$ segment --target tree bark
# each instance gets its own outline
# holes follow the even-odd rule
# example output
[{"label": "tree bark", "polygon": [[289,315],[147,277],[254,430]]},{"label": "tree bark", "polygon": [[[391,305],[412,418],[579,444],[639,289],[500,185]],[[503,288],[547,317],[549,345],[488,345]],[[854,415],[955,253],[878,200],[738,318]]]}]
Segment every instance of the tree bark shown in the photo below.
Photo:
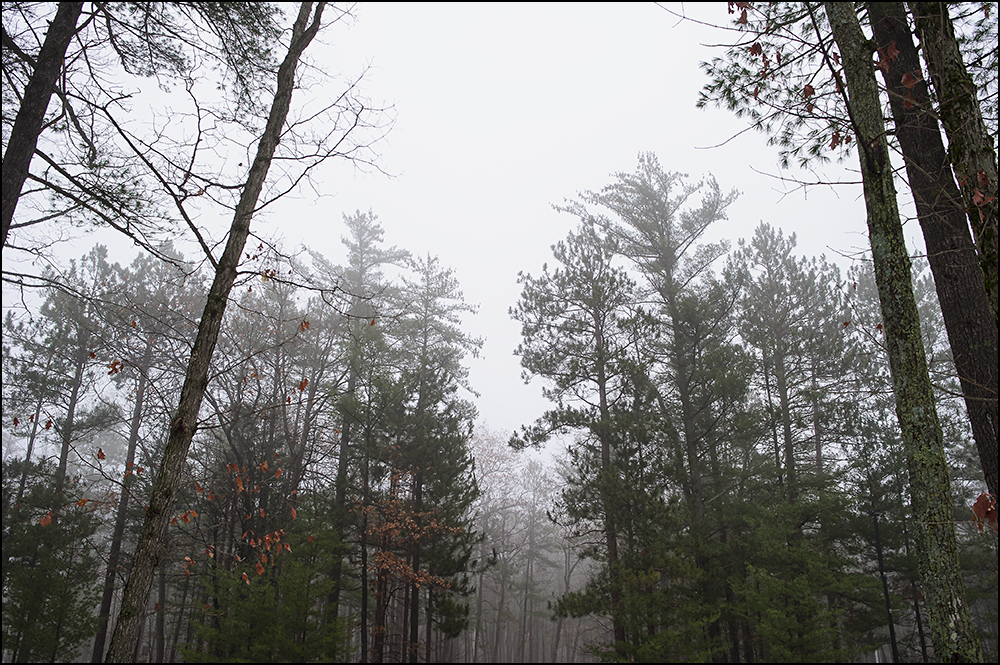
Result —
[{"label": "tree bark", "polygon": [[83,2],[60,2],[56,14],[50,23],[36,62],[34,71],[25,88],[24,95],[13,125],[2,163],[2,246],[7,246],[8,236],[14,213],[44,121],[44,116],[62,68],[69,42],[76,32],[76,24],[82,10]]},{"label": "tree bark", "polygon": [[234,216],[227,244],[217,268],[215,278],[209,292],[189,362],[178,408],[170,424],[169,438],[155,483],[125,589],[121,608],[107,657],[107,662],[131,662],[156,568],[163,551],[163,540],[191,441],[196,429],[200,407],[208,381],[208,371],[237,269],[249,232],[251,219],[289,110],[294,83],[296,66],[303,52],[318,31],[325,3],[318,3],[311,22],[307,27],[313,3],[302,2],[294,24],[288,52],[278,71],[277,88],[267,123]]},{"label": "tree bark", "polygon": [[897,205],[879,94],[873,69],[874,44],[864,38],[852,3],[826,2],[825,7],[841,57],[848,93],[848,111],[857,139],[871,245],[897,412],[906,453],[918,548],[918,567],[929,609],[935,650],[940,659],[981,662],[984,656],[965,599],[965,591],[958,560],[949,474],[944,452],[942,434],[928,372],[911,279],[911,268]]},{"label": "tree bark", "polygon": [[919,56],[907,23],[903,2],[867,3],[874,36],[885,54],[893,43],[899,55],[894,58],[884,56],[883,75],[889,95],[897,136],[903,155],[947,332],[988,490],[998,497],[997,406],[997,319],[990,320],[991,311],[985,290],[980,287],[984,278],[969,229],[961,195],[951,173],[939,126],[931,108],[926,82],[921,75]]},{"label": "tree bark", "polygon": [[976,241],[980,265],[985,277],[985,287],[996,324],[998,308],[997,158],[990,135],[984,124],[973,80],[964,64],[946,3],[937,2],[910,2],[911,7],[937,95],[938,113],[948,137],[951,164],[965,200],[965,205]]}]

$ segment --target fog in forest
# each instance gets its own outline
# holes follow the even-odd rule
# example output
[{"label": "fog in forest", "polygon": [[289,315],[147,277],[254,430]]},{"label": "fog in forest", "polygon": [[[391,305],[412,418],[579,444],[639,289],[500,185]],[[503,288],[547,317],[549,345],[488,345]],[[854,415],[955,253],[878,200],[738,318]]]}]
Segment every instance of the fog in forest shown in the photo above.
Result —
[{"label": "fog in forest", "polygon": [[997,3],[686,3],[633,4],[7,3],[3,10],[3,658],[5,662],[751,662],[997,660]]}]

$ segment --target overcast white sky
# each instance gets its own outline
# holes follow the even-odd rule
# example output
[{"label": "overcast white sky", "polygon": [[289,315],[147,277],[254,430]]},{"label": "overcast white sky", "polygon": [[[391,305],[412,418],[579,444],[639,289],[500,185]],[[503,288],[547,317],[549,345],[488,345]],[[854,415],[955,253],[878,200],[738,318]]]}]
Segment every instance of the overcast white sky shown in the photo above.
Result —
[{"label": "overcast white sky", "polygon": [[[329,198],[296,204],[294,217],[279,216],[286,240],[303,239],[330,258],[341,258],[342,212],[373,209],[386,231],[386,244],[440,256],[443,265],[454,268],[468,302],[480,305],[478,314],[467,318],[467,329],[486,338],[482,359],[469,362],[481,420],[493,428],[513,431],[537,418],[546,408],[537,379],[527,386],[521,381],[519,359],[512,355],[521,331],[507,313],[518,297],[517,271],[536,273],[551,259],[550,246],[578,224],[576,218],[554,211],[550,205],[611,183],[612,172],[635,170],[639,151],[655,151],[664,169],[689,173],[693,179],[712,172],[724,189],[738,188],[743,194],[713,233],[733,240],[750,236],[761,220],[796,234],[805,255],[851,253],[868,245],[860,187],[820,188],[785,195],[779,182],[752,169],[777,174],[777,153],[760,134],[748,132],[719,148],[703,149],[726,141],[746,125],[725,110],[697,110],[693,104],[706,78],[697,65],[720,52],[705,45],[725,42],[730,35],[678,19],[654,4],[486,4],[360,3],[352,26],[338,24],[322,35],[326,46],[312,51],[313,63],[349,76],[372,64],[362,91],[374,101],[395,105],[397,123],[382,146],[382,168],[399,176],[357,175],[347,165],[329,169],[316,181]],[[719,24],[728,23],[726,3],[667,3],[674,11]],[[830,168],[834,180],[842,176],[841,168]]]},{"label": "overcast white sky", "polygon": [[[725,110],[699,110],[693,105],[706,78],[697,65],[722,52],[706,45],[725,43],[733,34],[683,21],[657,5],[616,3],[498,4],[361,3],[354,8],[355,19],[329,26],[305,53],[310,62],[335,78],[352,78],[371,65],[360,91],[376,104],[394,105],[396,124],[380,147],[380,168],[396,176],[359,172],[346,162],[325,165],[312,176],[320,198],[307,188],[255,219],[252,229],[265,237],[281,236],[289,250],[304,243],[337,263],[344,259],[342,214],[371,209],[384,225],[386,244],[440,257],[442,265],[453,268],[468,302],[479,306],[479,313],[466,319],[467,331],[486,340],[481,358],[468,361],[481,421],[494,429],[513,431],[537,418],[547,408],[537,379],[527,386],[521,381],[519,359],[513,355],[521,331],[507,313],[518,297],[517,271],[536,273],[551,256],[550,246],[577,226],[577,220],[550,207],[610,183],[614,172],[635,170],[639,151],[655,151],[663,168],[699,177],[712,172],[725,191],[736,187],[742,194],[710,238],[746,239],[762,220],[796,235],[803,255],[825,254],[845,267],[850,263],[837,254],[853,255],[868,245],[860,186],[797,191],[753,170],[777,174],[777,151],[751,130],[717,148],[747,126]],[[713,24],[729,24],[726,2],[709,3],[664,3],[672,10]],[[293,97],[293,109],[310,97],[336,96],[343,86],[299,91]],[[856,179],[838,166],[823,171],[831,180]],[[86,237],[70,255],[82,255],[94,239]],[[907,238],[919,243],[919,228],[907,225]],[[813,179],[814,175],[794,171],[786,175]]]}]

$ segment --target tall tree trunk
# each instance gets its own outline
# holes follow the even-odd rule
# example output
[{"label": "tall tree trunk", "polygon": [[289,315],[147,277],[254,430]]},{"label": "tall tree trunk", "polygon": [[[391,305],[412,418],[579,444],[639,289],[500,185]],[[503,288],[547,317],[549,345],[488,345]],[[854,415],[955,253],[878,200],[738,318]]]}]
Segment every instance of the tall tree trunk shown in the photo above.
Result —
[{"label": "tall tree trunk", "polygon": [[792,420],[790,410],[790,405],[787,375],[785,364],[786,357],[782,355],[777,355],[774,360],[776,384],[778,392],[782,429],[782,436],[784,456],[785,477],[787,481],[787,495],[789,502],[795,504],[797,497],[797,481],[795,465],[795,449],[792,431]]},{"label": "tall tree trunk", "polygon": [[[409,656],[407,660],[412,663],[418,662],[419,652],[419,627],[418,623],[419,613],[419,587],[415,582],[411,582],[409,592],[409,634],[408,641]],[[421,522],[423,479],[422,471],[418,470],[414,477],[413,499],[414,529],[419,534]],[[419,572],[421,561],[421,548],[419,540],[415,540],[412,549],[411,569],[414,576]]]},{"label": "tall tree trunk", "polygon": [[178,408],[170,424],[169,437],[155,483],[125,589],[121,608],[107,657],[108,662],[131,662],[156,568],[163,551],[163,536],[168,523],[189,447],[197,426],[198,415],[208,380],[208,371],[239,262],[248,236],[251,219],[289,110],[298,60],[319,29],[325,3],[319,3],[307,28],[313,3],[303,2],[294,25],[288,52],[278,71],[277,88],[267,123],[235,213],[226,247],[217,266],[215,278],[210,289],[190,358]]},{"label": "tall tree trunk", "polygon": [[67,414],[60,430],[61,448],[55,484],[57,505],[53,507],[54,514],[58,514],[63,505],[63,495],[68,467],[68,458],[75,426],[75,412],[79,402],[80,394],[84,373],[88,360],[88,346],[91,335],[82,322],[78,324],[77,346],[74,350],[75,371],[67,407]]},{"label": "tall tree trunk", "polygon": [[23,187],[42,127],[46,110],[63,66],[66,51],[70,41],[77,30],[76,24],[82,10],[83,2],[60,2],[54,18],[50,23],[31,76],[26,86],[21,104],[16,115],[2,163],[2,246],[7,246],[9,232],[15,209]]},{"label": "tall tree trunk", "polygon": [[943,438],[927,367],[911,279],[911,268],[898,212],[879,96],[873,69],[874,44],[864,38],[852,3],[826,2],[825,7],[841,57],[849,95],[848,109],[857,139],[867,212],[867,218],[896,404],[907,460],[914,513],[919,569],[930,614],[934,646],[939,658],[978,662],[984,657],[965,599],[965,591],[958,560],[949,475],[943,447]]},{"label": "tall tree trunk", "polygon": [[600,490],[603,506],[605,535],[609,575],[611,615],[616,654],[624,656],[625,631],[623,622],[622,601],[622,591],[620,579],[616,511],[614,495],[616,489],[612,485],[617,479],[611,470],[611,419],[607,393],[607,379],[606,364],[608,355],[603,334],[598,326],[597,344],[597,362],[600,421],[597,432],[601,445],[601,469]]},{"label": "tall tree trunk", "polygon": [[[98,616],[99,625],[93,649],[91,663],[99,663],[103,661],[109,619],[116,581],[130,495],[128,479],[137,480],[134,476],[124,478],[118,504],[115,523],[105,576],[102,600]],[[126,469],[134,469],[135,455],[138,440],[149,368],[152,358],[152,338],[148,338],[143,360],[138,368],[138,380],[129,437],[126,464]]]},{"label": "tall tree trunk", "polygon": [[926,82],[920,73],[919,56],[907,23],[903,2],[867,3],[874,36],[885,54],[894,43],[898,55],[893,58],[883,57],[882,73],[888,90],[897,136],[904,158],[908,180],[912,190],[943,317],[988,489],[991,494],[998,497],[997,406],[997,319],[990,320],[991,309],[985,291],[981,287],[983,277],[969,228],[961,194],[952,175],[937,120],[931,108]]},{"label": "tall tree trunk", "polygon": [[980,265],[985,276],[985,287],[996,323],[998,308],[998,199],[997,158],[990,135],[984,124],[977,96],[977,89],[963,61],[946,2],[910,2],[911,7],[938,98],[938,113],[949,139],[950,161],[965,200],[965,205],[977,244]]}]

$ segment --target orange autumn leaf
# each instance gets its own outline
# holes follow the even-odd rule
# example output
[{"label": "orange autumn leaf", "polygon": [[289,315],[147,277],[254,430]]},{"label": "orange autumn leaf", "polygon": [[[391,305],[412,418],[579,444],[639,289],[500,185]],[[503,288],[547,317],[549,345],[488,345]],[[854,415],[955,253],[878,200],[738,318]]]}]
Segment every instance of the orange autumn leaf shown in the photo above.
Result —
[{"label": "orange autumn leaf", "polygon": [[258,574],[259,575],[263,575],[264,571],[264,566],[260,563],[262,562],[257,562],[256,566],[256,570]]},{"label": "orange autumn leaf", "polygon": [[243,572],[242,577],[243,581],[248,585],[250,584],[249,578],[247,574]]},{"label": "orange autumn leaf", "polygon": [[51,509],[48,513],[39,520],[39,524],[44,527],[50,526],[53,518]]},{"label": "orange autumn leaf", "polygon": [[275,473],[275,478],[280,478],[282,474],[282,470],[279,468],[278,468]]},{"label": "orange autumn leaf", "polygon": [[291,507],[290,510],[291,510],[292,520],[297,519],[297,515],[296,511],[294,507]]},{"label": "orange autumn leaf", "polygon": [[195,488],[198,493],[202,493],[203,491],[203,489],[197,481],[195,481]]},{"label": "orange autumn leaf", "polygon": [[105,460],[106,456],[102,449],[102,448],[99,447],[97,454],[97,458],[100,460]]},{"label": "orange autumn leaf", "polygon": [[236,483],[238,488],[238,493],[243,492],[244,490],[243,482],[241,477],[237,475],[236,479]]},{"label": "orange autumn leaf", "polygon": [[88,503],[89,499],[85,498],[81,499],[76,502],[76,506],[81,507],[83,507]]}]

